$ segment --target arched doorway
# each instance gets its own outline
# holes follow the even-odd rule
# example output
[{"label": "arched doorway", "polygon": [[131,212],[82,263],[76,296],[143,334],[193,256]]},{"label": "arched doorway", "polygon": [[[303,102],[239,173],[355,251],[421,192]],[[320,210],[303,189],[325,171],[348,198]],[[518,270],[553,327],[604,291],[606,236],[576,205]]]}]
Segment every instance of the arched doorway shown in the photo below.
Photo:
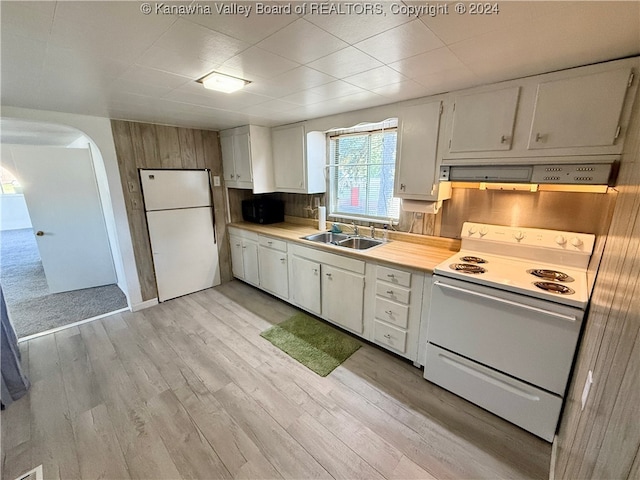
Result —
[{"label": "arched doorway", "polygon": [[[85,244],[84,225],[91,231],[104,222],[94,172],[85,168],[91,158],[89,152],[84,163],[48,163],[42,165],[42,170],[50,172],[44,176],[51,189],[44,193],[42,178],[37,189],[38,201],[24,202],[31,205],[32,215],[38,211],[37,219],[42,223],[42,213],[50,209],[61,227],[70,227],[76,238],[60,242],[64,236],[62,231],[49,226],[50,242],[58,241],[57,245],[61,250],[52,250],[53,243],[40,244],[40,249],[28,220],[16,218],[15,222],[0,231],[1,248],[0,278],[11,317],[19,337],[31,336],[128,307],[127,299],[116,284],[115,271],[111,282],[85,283],[81,280],[69,288],[60,288],[59,282],[52,282],[50,278],[61,278],[74,273],[67,269],[68,262],[61,262],[67,243],[77,240],[76,250]],[[6,191],[14,187],[14,192],[2,198],[3,206],[12,206],[4,200],[20,198],[21,190],[20,168],[16,164],[16,150],[22,155],[32,149],[45,160],[52,162],[56,155],[76,157],[82,147],[87,152],[89,140],[78,130],[68,127],[28,121],[8,122],[3,118],[2,147],[3,180],[7,179]],[[77,188],[80,193],[77,202],[60,202],[55,193]],[[91,214],[83,216],[69,211],[63,219],[64,208],[73,208],[74,203],[83,205],[80,211],[84,212],[86,205],[95,204]],[[29,185],[33,182],[33,172],[40,170],[38,157],[31,161]],[[92,254],[86,257],[86,271],[99,270],[100,265],[92,265]],[[101,235],[109,250],[107,234],[105,229]],[[91,175],[78,176],[78,171],[83,169]],[[96,244],[90,235],[88,246]],[[65,270],[56,273],[53,267]],[[23,164],[22,173],[29,171]],[[35,196],[35,187],[32,191],[32,201]],[[89,198],[94,190],[96,198]],[[4,208],[3,219],[8,209]],[[47,256],[42,259],[40,252]]]}]

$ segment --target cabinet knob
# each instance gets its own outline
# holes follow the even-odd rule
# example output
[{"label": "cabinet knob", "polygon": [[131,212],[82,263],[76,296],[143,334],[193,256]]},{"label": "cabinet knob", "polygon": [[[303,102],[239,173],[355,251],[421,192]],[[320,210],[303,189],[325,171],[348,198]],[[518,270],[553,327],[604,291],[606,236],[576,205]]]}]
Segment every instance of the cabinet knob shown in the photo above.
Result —
[{"label": "cabinet knob", "polygon": [[393,290],[387,290],[386,293],[390,295],[393,295]]},{"label": "cabinet knob", "polygon": [[330,278],[332,277],[332,274],[330,273],[326,273],[325,275]]},{"label": "cabinet knob", "polygon": [[230,177],[232,179],[235,177],[234,174],[231,174]]},{"label": "cabinet knob", "polygon": [[236,174],[236,178],[239,179],[241,175],[240,174]]},{"label": "cabinet knob", "polygon": [[36,234],[36,236],[43,236],[44,234],[44,232],[42,231],[37,231]]},{"label": "cabinet knob", "polygon": [[266,242],[269,244],[267,245],[271,245],[274,243],[271,241]]},{"label": "cabinet knob", "polygon": [[387,274],[387,277],[391,278],[395,278],[395,275],[393,274]]},{"label": "cabinet knob", "polygon": [[390,316],[392,316],[393,312],[390,310],[388,310],[384,312],[386,313],[386,314]]},{"label": "cabinet knob", "polygon": [[280,258],[280,260],[282,263],[286,262],[286,258]]},{"label": "cabinet knob", "polygon": [[545,140],[546,135],[538,133],[536,133],[535,140],[535,142],[540,142]]},{"label": "cabinet knob", "polygon": [[244,249],[248,248],[247,247],[243,245],[242,248]]},{"label": "cabinet knob", "polygon": [[239,243],[234,244],[237,246],[235,247],[241,247],[241,244]]},{"label": "cabinet knob", "polygon": [[384,336],[383,334],[384,338],[391,339],[391,335],[389,334],[384,334]]},{"label": "cabinet knob", "polygon": [[314,274],[317,275],[318,275],[318,269],[313,269]]},{"label": "cabinet knob", "polygon": [[402,190],[406,190],[406,185],[404,184],[400,184],[400,189]]},{"label": "cabinet knob", "polygon": [[507,142],[509,138],[508,136],[504,135],[502,135],[500,141],[501,145],[502,144],[508,143]]}]

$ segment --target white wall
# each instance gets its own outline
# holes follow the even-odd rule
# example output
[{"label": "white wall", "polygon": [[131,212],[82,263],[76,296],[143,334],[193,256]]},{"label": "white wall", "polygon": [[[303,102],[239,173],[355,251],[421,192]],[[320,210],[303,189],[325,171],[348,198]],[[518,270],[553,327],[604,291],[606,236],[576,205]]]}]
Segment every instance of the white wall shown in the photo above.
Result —
[{"label": "white wall", "polygon": [[0,197],[0,231],[22,229],[32,228],[32,226],[24,197],[22,194],[2,194]]},{"label": "white wall", "polygon": [[110,120],[105,118],[56,112],[35,110],[2,106],[2,116],[6,117],[60,124],[76,128],[86,135],[93,156],[97,180],[116,269],[119,287],[124,291],[127,296],[130,307],[135,310],[143,304],[139,280],[136,268],[135,260],[118,167]]}]

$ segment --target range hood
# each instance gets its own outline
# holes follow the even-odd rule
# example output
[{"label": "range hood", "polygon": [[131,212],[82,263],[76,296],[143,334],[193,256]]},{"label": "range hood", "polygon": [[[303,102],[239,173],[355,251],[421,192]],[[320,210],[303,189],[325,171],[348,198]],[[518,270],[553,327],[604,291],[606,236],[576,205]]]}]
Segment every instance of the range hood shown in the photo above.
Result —
[{"label": "range hood", "polygon": [[464,182],[516,183],[531,184],[586,185],[608,185],[613,186],[618,163],[620,157],[607,155],[594,157],[546,157],[507,159],[456,160],[444,159],[440,168],[439,181]]}]

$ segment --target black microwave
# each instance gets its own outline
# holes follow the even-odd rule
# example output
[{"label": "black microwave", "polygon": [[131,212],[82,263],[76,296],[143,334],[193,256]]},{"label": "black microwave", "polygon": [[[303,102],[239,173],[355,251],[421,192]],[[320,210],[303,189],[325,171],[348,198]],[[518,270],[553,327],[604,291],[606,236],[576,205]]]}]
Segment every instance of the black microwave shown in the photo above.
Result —
[{"label": "black microwave", "polygon": [[284,220],[284,202],[280,200],[263,198],[259,199],[242,200],[242,215],[244,220],[249,222],[263,224],[269,224],[283,222]]}]

